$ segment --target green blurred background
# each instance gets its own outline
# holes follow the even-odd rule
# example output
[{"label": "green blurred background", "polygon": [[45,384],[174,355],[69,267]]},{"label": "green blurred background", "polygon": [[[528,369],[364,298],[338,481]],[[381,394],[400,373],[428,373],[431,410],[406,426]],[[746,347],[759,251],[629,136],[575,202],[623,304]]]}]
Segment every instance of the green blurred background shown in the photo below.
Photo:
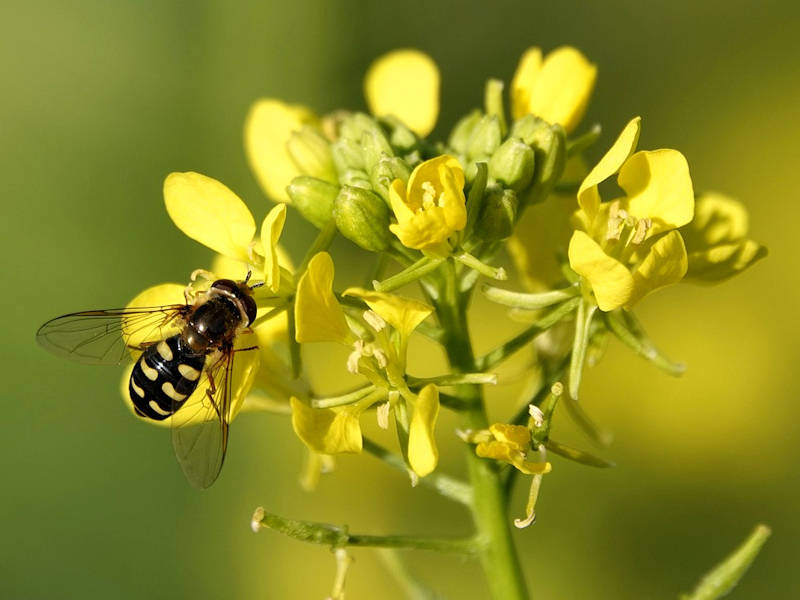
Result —
[{"label": "green blurred background", "polygon": [[[750,207],[752,236],[769,247],[771,257],[737,279],[715,289],[678,286],[645,301],[638,313],[662,348],[690,365],[683,379],[671,379],[613,342],[602,365],[587,374],[584,401],[592,415],[615,433],[615,444],[604,453],[619,463],[614,470],[598,471],[557,460],[543,487],[536,526],[517,534],[535,598],[674,598],[763,520],[775,533],[732,598],[792,598],[800,587],[797,499],[800,490],[797,412],[798,316],[797,176],[800,105],[800,5],[789,1],[559,2],[267,2],[48,1],[5,3],[0,7],[0,171],[2,175],[2,384],[0,595],[4,598],[324,598],[329,592],[335,564],[328,550],[248,528],[249,516],[258,504],[285,516],[348,523],[355,532],[468,532],[468,515],[366,456],[345,458],[312,495],[296,484],[304,453],[284,417],[252,414],[236,422],[222,478],[204,494],[189,488],[178,470],[166,432],[134,422],[118,395],[119,370],[78,366],[50,356],[33,343],[37,325],[60,312],[120,305],[150,283],[185,280],[192,269],[208,264],[209,252],[176,231],[163,209],[160,184],[170,170],[197,170],[224,181],[247,200],[259,220],[269,207],[245,163],[241,128],[247,108],[258,97],[273,96],[307,104],[321,113],[340,107],[362,107],[361,77],[372,58],[394,47],[416,46],[433,55],[443,71],[441,134],[465,111],[481,102],[485,77],[510,78],[520,53],[529,46],[577,45],[599,66],[598,85],[584,125],[600,120],[606,128],[598,152],[633,114],[644,116],[641,148],[675,147],[688,156],[697,189],[717,189],[740,197]],[[411,568],[449,598],[484,598],[485,588],[476,565],[446,556],[409,554]],[[347,598],[403,597],[383,565],[368,551],[356,551]],[[293,213],[284,240],[296,257],[313,234]],[[499,338],[498,323],[486,318],[476,344],[484,349]],[[460,470],[458,446],[443,447],[444,467]],[[513,517],[523,513],[525,489],[516,490]],[[562,436],[584,446],[587,441],[566,424]],[[442,437],[454,426],[444,418]]]}]

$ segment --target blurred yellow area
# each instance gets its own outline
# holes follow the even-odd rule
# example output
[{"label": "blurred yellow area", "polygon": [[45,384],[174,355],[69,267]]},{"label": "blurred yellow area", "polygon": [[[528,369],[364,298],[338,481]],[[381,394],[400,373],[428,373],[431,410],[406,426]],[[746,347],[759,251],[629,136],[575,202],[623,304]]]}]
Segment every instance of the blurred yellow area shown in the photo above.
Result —
[{"label": "blurred yellow area", "polygon": [[[616,461],[615,469],[595,470],[555,458],[542,487],[535,526],[516,533],[532,595],[537,598],[675,598],[739,542],[757,521],[770,524],[775,534],[731,598],[789,598],[800,586],[795,560],[800,549],[797,419],[800,318],[797,158],[800,133],[800,7],[789,1],[541,3],[510,2],[444,6],[412,0],[403,3],[203,1],[190,4],[43,0],[0,8],[0,168],[2,172],[3,408],[0,576],[4,598],[326,598],[336,570],[333,553],[264,531],[254,535],[247,524],[256,505],[292,518],[344,523],[355,533],[467,534],[470,516],[367,455],[341,457],[312,494],[297,485],[306,453],[284,416],[250,413],[236,421],[222,478],[204,494],[185,485],[165,431],[135,422],[118,396],[119,369],[84,367],[51,357],[34,344],[34,331],[45,319],[74,310],[123,306],[141,289],[161,282],[186,280],[193,269],[210,265],[211,252],[183,236],[168,220],[160,190],[167,172],[192,170],[220,179],[247,202],[258,223],[270,208],[245,160],[243,125],[250,103],[263,96],[309,105],[318,115],[342,107],[363,108],[361,77],[375,56],[397,47],[417,47],[433,56],[441,71],[442,110],[433,136],[444,136],[458,117],[481,102],[486,77],[510,78],[523,49],[570,44],[582,50],[599,69],[595,95],[576,134],[601,121],[605,133],[589,155],[594,160],[633,115],[643,116],[642,148],[677,148],[687,156],[696,190],[718,190],[743,200],[750,212],[751,237],[768,246],[770,256],[740,277],[715,287],[675,286],[641,302],[636,313],[664,353],[689,365],[683,378],[671,379],[612,339],[606,358],[585,374],[581,402],[592,418],[615,435],[611,447],[598,448],[560,411],[553,436]],[[448,556],[404,552],[410,570],[447,598],[484,598],[488,595],[476,565]],[[348,582],[348,599],[406,598],[378,553],[358,549]],[[316,390],[334,393],[360,380],[345,374],[346,349],[323,344],[306,352]],[[529,374],[529,354],[502,368],[498,386],[489,393],[492,417],[500,421],[515,409]],[[474,305],[475,346],[485,351],[523,327],[480,298]],[[439,422],[441,469],[464,475],[456,419],[443,409]],[[363,284],[369,264],[351,245],[336,242],[337,289]],[[444,361],[426,340],[415,340],[410,349],[412,374],[438,375]],[[297,261],[315,232],[290,209],[282,241]],[[363,418],[365,432],[395,450],[396,440],[378,429],[371,412]],[[527,491],[518,486],[508,519],[523,516]]]}]

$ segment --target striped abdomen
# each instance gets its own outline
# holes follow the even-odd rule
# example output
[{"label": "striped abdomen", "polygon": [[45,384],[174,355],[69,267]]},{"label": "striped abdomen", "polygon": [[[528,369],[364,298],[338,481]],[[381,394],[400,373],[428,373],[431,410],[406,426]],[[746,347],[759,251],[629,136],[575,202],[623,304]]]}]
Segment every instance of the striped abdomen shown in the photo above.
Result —
[{"label": "striped abdomen", "polygon": [[175,335],[147,348],[136,363],[132,371],[129,384],[129,395],[139,416],[156,420],[163,420],[178,410],[197,387],[205,362],[205,355],[192,352],[182,343],[180,335]]}]

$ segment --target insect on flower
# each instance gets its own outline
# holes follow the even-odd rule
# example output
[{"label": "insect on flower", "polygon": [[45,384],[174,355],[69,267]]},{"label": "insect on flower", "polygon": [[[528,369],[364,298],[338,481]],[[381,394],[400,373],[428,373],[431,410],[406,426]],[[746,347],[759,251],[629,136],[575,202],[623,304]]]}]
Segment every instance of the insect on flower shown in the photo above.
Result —
[{"label": "insect on flower", "polygon": [[252,291],[264,282],[248,285],[250,273],[245,280],[217,279],[204,291],[191,294],[187,288],[185,303],[159,306],[87,311],[68,314],[46,322],[37,332],[37,342],[54,354],[88,364],[120,364],[132,359],[140,352],[129,378],[128,393],[137,416],[160,422],[179,412],[180,419],[171,419],[172,443],[179,463],[190,484],[201,489],[209,487],[216,479],[222,467],[228,440],[228,428],[232,415],[233,363],[236,352],[257,350],[257,346],[235,349],[236,338],[248,329],[256,317],[257,307]]}]

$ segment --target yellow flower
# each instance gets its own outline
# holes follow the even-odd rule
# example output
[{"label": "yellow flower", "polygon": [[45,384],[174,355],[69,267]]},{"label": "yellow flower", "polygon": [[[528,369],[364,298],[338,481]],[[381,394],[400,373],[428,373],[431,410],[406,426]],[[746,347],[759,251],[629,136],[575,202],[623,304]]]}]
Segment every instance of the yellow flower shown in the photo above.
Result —
[{"label": "yellow flower", "polygon": [[512,465],[523,473],[531,475],[549,473],[552,465],[548,462],[534,462],[526,460],[528,453],[532,448],[531,432],[526,426],[497,423],[490,426],[487,438],[479,441],[476,447],[476,454],[481,457],[495,459]]},{"label": "yellow flower", "polygon": [[748,232],[748,215],[744,206],[739,202],[722,194],[711,192],[701,195],[696,200],[694,221],[680,229],[685,241],[688,254],[688,271],[685,279],[698,283],[717,283],[736,275],[767,255],[767,248],[746,237]]},{"label": "yellow flower", "polygon": [[439,394],[435,385],[428,384],[416,395],[408,387],[405,380],[406,351],[409,337],[419,324],[432,313],[433,308],[415,300],[361,288],[349,288],[343,295],[361,298],[371,310],[364,312],[364,320],[369,333],[366,338],[359,337],[348,325],[344,312],[333,291],[334,265],[328,253],[320,252],[312,258],[298,285],[295,303],[296,338],[298,342],[335,342],[354,348],[347,362],[348,371],[365,375],[372,384],[374,390],[354,398],[350,404],[328,408],[315,408],[297,399],[292,399],[292,422],[296,434],[314,452],[329,454],[359,452],[361,448],[360,416],[369,407],[394,395],[393,403],[409,403],[414,410],[408,429],[407,455],[409,465],[419,477],[429,474],[436,466],[438,455],[433,434],[439,408]]},{"label": "yellow flower", "polygon": [[[285,222],[286,208],[283,203],[273,207],[263,221],[260,236],[256,236],[255,220],[243,201],[231,190],[218,181],[197,173],[171,173],[164,182],[165,205],[172,221],[187,235],[219,253],[213,260],[211,273],[205,273],[205,279],[195,291],[201,291],[216,278],[230,278],[242,281],[249,271],[253,281],[264,280],[265,286],[256,290],[257,304],[262,295],[274,295],[280,291],[282,282],[289,286],[291,263],[278,243]],[[259,388],[266,394],[267,400],[285,405],[290,396],[307,393],[305,381],[291,378],[286,352],[288,323],[285,311],[273,318],[262,321],[250,332],[241,335],[249,337],[246,346],[258,346],[259,351],[242,354],[259,356],[259,366],[254,370]],[[169,302],[158,302],[164,298],[151,298],[149,306],[184,301],[183,286],[178,286],[180,295],[173,290]],[[268,313],[273,306],[259,306],[257,319]],[[254,400],[250,404],[256,409],[259,403]]]},{"label": "yellow flower", "polygon": [[221,182],[198,173],[188,172],[184,173],[170,173],[164,183],[164,198],[168,214],[178,228],[188,236],[226,257],[252,266],[263,275],[266,286],[271,292],[277,292],[281,282],[281,271],[279,260],[278,242],[285,219],[286,206],[281,204],[274,207],[263,221],[260,239],[254,240],[256,229],[255,220],[247,207],[241,199]]},{"label": "yellow flower", "polygon": [[457,159],[446,154],[424,162],[417,166],[411,174],[407,186],[400,178],[393,181],[390,188],[390,202],[398,223],[390,225],[390,229],[406,247],[422,250],[437,254],[447,254],[446,240],[451,234],[464,228],[467,220],[464,190],[464,173]]},{"label": "yellow flower", "polygon": [[[570,240],[568,254],[570,265],[584,280],[593,293],[598,306],[603,312],[630,306],[654,290],[679,281],[687,271],[687,256],[682,237],[676,229],[692,221],[694,211],[694,196],[688,166],[682,154],[672,149],[634,152],[639,137],[640,121],[638,117],[630,121],[611,148],[583,180],[578,192],[579,209],[575,215],[577,227]],[[602,203],[598,185],[618,172],[617,184],[626,194],[612,202]]]},{"label": "yellow flower", "polygon": [[364,90],[370,112],[377,117],[393,116],[399,119],[417,134],[424,137],[432,130],[438,117],[440,76],[437,66],[429,56],[417,50],[409,49],[403,49],[390,52],[375,60],[367,71],[364,83]]},{"label": "yellow flower", "polygon": [[595,83],[596,75],[596,66],[588,61],[581,52],[571,47],[562,47],[552,51],[543,59],[541,49],[534,47],[527,50],[523,55],[511,83],[511,99],[512,115],[514,119],[519,119],[528,114],[533,114],[551,123],[562,125],[568,134],[574,129],[584,114]]}]

